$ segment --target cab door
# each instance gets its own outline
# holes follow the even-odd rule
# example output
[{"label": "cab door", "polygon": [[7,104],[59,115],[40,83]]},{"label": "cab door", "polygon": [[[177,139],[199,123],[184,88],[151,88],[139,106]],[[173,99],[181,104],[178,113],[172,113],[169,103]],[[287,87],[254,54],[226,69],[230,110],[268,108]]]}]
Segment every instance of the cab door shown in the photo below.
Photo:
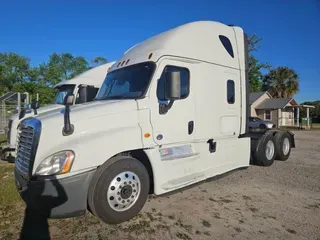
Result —
[{"label": "cab door", "polygon": [[[192,69],[193,65],[192,64],[171,59],[163,59],[158,66],[151,89],[151,99],[152,103],[151,118],[151,124],[153,128],[153,133],[154,141],[159,145],[175,144],[178,143],[189,142],[194,139],[196,129],[194,93],[192,90]],[[180,83],[181,94],[181,98],[174,101],[170,109],[166,112],[161,112],[161,105],[169,106],[169,101],[165,99],[165,71],[176,71],[180,72],[181,84]]]}]

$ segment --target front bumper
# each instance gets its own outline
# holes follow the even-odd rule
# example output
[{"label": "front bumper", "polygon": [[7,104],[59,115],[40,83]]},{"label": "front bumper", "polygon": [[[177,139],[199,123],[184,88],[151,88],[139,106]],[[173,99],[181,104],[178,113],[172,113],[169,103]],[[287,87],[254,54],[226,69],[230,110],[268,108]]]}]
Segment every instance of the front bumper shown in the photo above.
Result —
[{"label": "front bumper", "polygon": [[14,170],[16,186],[22,199],[24,200],[28,207],[37,211],[41,214],[49,218],[65,218],[79,216],[85,214],[87,209],[87,195],[90,182],[95,170],[83,173],[73,176],[61,179],[57,179],[53,176],[49,176],[45,178],[36,180],[27,180],[22,177],[16,169]]}]

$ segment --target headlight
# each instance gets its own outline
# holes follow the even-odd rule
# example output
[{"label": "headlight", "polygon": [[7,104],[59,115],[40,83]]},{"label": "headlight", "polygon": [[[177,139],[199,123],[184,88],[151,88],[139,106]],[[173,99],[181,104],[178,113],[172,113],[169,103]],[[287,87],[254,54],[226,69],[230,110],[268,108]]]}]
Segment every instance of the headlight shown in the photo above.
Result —
[{"label": "headlight", "polygon": [[268,128],[272,128],[273,127],[273,123],[269,123],[267,124]]},{"label": "headlight", "polygon": [[68,151],[62,151],[54,154],[50,156],[43,160],[37,168],[36,171],[36,175],[48,175],[61,174],[69,172],[71,168],[75,156],[73,151],[66,150]]}]

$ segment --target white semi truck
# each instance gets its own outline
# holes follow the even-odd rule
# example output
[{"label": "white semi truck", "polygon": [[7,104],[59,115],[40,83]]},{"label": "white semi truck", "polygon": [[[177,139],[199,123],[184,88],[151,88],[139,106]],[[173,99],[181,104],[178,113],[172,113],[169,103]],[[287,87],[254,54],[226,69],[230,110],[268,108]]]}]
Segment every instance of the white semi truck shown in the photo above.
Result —
[{"label": "white semi truck", "polygon": [[273,130],[262,133],[249,133],[248,128],[249,112],[248,89],[248,59],[247,36],[240,27],[209,21],[200,21],[186,24],[157,35],[138,44],[130,49],[113,65],[96,97],[96,101],[76,106],[71,106],[74,96],[69,94],[65,99],[65,111],[53,111],[26,119],[19,125],[19,140],[15,170],[16,184],[21,196],[29,206],[35,208],[52,218],[69,217],[82,215],[88,210],[106,223],[115,224],[131,219],[141,210],[149,194],[160,195],[236,169],[249,167],[249,163],[270,166],[275,159],[286,161],[294,144],[294,137],[292,133]]},{"label": "white semi truck", "polygon": [[[55,85],[54,88],[58,90],[58,92],[54,100],[53,104],[48,105],[44,107],[37,109],[37,114],[39,114],[57,109],[60,109],[64,107],[63,103],[64,97],[68,94],[73,94],[76,96],[73,103],[74,105],[92,101],[95,97],[98,91],[104,80],[108,70],[115,62],[107,63],[91,69],[69,80],[63,81]],[[17,134],[17,126],[23,119],[36,115],[32,109],[25,109],[19,114],[15,114],[9,118],[8,125],[6,129],[7,143],[1,150],[0,156],[2,160],[6,160],[12,163],[15,159],[15,153]]]}]

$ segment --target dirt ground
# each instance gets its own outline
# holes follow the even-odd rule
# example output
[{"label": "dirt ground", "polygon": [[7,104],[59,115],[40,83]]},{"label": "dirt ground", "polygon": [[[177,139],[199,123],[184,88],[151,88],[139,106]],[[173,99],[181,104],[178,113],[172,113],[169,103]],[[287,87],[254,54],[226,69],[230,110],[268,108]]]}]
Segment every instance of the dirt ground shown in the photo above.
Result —
[{"label": "dirt ground", "polygon": [[[297,148],[292,150],[291,156],[288,161],[283,162],[277,161],[270,167],[260,167],[252,166],[245,170],[234,172],[219,179],[212,180],[168,196],[156,197],[151,197],[139,215],[131,221],[115,226],[106,225],[90,214],[78,218],[59,220],[49,220],[52,239],[188,239],[293,239],[320,240],[320,131],[306,132],[295,132]],[[24,207],[20,201],[10,208],[9,206],[0,208],[0,239],[17,239],[22,224]]]}]

